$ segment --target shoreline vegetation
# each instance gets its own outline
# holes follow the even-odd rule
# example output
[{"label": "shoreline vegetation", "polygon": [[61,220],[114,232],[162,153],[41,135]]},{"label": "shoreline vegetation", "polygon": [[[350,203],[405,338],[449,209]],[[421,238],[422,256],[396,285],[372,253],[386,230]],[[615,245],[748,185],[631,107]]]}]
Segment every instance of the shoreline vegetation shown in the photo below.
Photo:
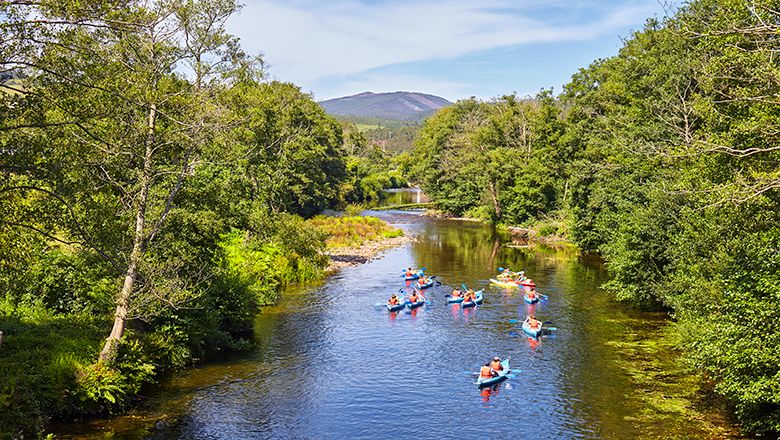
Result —
[{"label": "shoreline vegetation", "polygon": [[[377,217],[348,215],[343,217],[329,216],[318,216],[308,221],[318,229],[327,234],[325,254],[329,257],[329,262],[325,270],[326,276],[333,274],[345,267],[354,266],[368,262],[376,258],[384,251],[413,242],[415,238],[405,234],[402,230],[392,227]],[[354,207],[347,210],[353,212],[361,209]]]}]

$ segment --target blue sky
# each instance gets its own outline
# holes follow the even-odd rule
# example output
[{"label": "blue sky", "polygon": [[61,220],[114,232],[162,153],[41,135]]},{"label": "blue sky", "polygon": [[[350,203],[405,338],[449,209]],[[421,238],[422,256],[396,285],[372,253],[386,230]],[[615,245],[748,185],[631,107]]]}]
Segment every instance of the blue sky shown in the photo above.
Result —
[{"label": "blue sky", "polygon": [[557,94],[573,73],[597,59],[614,55],[631,31],[641,29],[647,17],[664,17],[665,9],[660,0],[446,0],[329,0],[246,0],[244,8],[229,24],[230,31],[239,36],[245,49],[252,53],[263,53],[270,77],[295,83],[319,100],[370,91],[376,92],[404,90],[431,93],[453,100],[474,96],[485,99],[513,92],[523,95],[534,94],[543,88],[553,88]]}]

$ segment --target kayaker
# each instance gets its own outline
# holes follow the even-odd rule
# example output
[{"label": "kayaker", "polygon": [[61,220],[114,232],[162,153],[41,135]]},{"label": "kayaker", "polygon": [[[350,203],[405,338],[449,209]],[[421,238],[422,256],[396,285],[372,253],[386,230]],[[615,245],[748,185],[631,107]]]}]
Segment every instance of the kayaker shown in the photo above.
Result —
[{"label": "kayaker", "polygon": [[464,302],[471,302],[475,301],[475,293],[472,291],[474,290],[469,289],[466,293],[464,297]]},{"label": "kayaker", "polygon": [[463,294],[464,293],[457,289],[453,289],[451,296],[453,298],[458,298],[462,296]]},{"label": "kayaker", "polygon": [[533,299],[536,298],[537,294],[534,287],[531,287],[531,288],[526,294],[529,298]]},{"label": "kayaker", "polygon": [[493,358],[493,360],[489,364],[490,367],[493,371],[498,372],[503,370],[503,367],[501,363],[501,359],[497,356]]},{"label": "kayaker", "polygon": [[413,276],[413,273],[411,267],[409,267],[406,272],[405,274],[407,278],[408,278]]},{"label": "kayaker", "polygon": [[538,330],[541,326],[541,322],[536,319],[534,315],[531,315],[526,318],[526,321],[531,329],[534,330]]},{"label": "kayaker", "polygon": [[415,292],[411,294],[410,298],[409,298],[411,303],[417,303],[418,301],[418,296],[416,290]]},{"label": "kayaker", "polygon": [[389,300],[388,301],[388,305],[394,306],[399,304],[399,300],[396,294],[393,294]]},{"label": "kayaker", "polygon": [[525,274],[524,276],[524,271],[520,271],[518,274],[519,276],[518,280],[521,281],[525,281],[526,279]]},{"label": "kayaker", "polygon": [[485,379],[489,379],[494,377],[495,376],[494,372],[491,368],[489,363],[486,363],[480,370],[480,377]]},{"label": "kayaker", "polygon": [[418,284],[421,286],[425,285],[427,283],[427,279],[426,276],[422,275],[421,275],[418,280]]}]

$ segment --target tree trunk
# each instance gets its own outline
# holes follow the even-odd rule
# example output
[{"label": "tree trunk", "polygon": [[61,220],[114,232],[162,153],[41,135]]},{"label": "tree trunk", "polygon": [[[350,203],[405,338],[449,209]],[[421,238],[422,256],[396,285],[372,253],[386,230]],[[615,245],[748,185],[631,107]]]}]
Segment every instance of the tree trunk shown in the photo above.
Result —
[{"label": "tree trunk", "polygon": [[139,196],[138,196],[133,247],[125,274],[122,288],[116,300],[117,305],[112,330],[99,355],[99,361],[109,361],[113,358],[118,340],[122,338],[126,325],[130,299],[133,292],[138,273],[138,265],[145,251],[145,239],[144,235],[145,225],[145,214],[152,174],[152,162],[154,138],[154,127],[156,119],[156,106],[151,104],[148,115],[147,137],[145,143],[144,167],[142,177]]}]

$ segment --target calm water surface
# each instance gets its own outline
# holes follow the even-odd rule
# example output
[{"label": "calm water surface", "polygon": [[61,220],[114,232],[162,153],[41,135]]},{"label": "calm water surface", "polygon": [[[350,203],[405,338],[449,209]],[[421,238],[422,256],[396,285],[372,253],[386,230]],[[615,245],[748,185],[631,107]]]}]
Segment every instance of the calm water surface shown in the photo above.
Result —
[{"label": "calm water surface", "polygon": [[[683,399],[684,412],[662,406],[679,397],[636,374],[664,367],[663,360],[642,357],[641,345],[662,338],[663,316],[635,313],[610,301],[598,287],[607,277],[602,264],[569,250],[507,248],[484,225],[430,219],[414,214],[392,211],[374,213],[420,238],[417,243],[387,252],[381,259],[342,271],[318,286],[290,291],[280,305],[263,309],[256,322],[257,352],[203,366],[169,379],[143,405],[125,416],[57,427],[61,438],[164,439],[281,439],[404,438],[427,439],[456,438],[728,438],[734,429],[697,413],[681,418],[693,410]],[[488,280],[500,266],[526,270],[550,299],[533,308],[539,319],[552,321],[559,331],[538,341],[526,339],[513,319],[522,320],[529,311],[519,292],[490,287]],[[408,266],[424,266],[444,284],[425,292],[433,304],[415,310],[391,314],[374,306],[405,285],[399,274]],[[494,390],[479,391],[470,373],[493,356],[511,357],[511,367],[523,371]],[[484,305],[470,310],[446,304],[444,295],[460,284],[486,289]],[[660,403],[646,397],[660,395]],[[636,341],[626,350],[625,341]]]}]

